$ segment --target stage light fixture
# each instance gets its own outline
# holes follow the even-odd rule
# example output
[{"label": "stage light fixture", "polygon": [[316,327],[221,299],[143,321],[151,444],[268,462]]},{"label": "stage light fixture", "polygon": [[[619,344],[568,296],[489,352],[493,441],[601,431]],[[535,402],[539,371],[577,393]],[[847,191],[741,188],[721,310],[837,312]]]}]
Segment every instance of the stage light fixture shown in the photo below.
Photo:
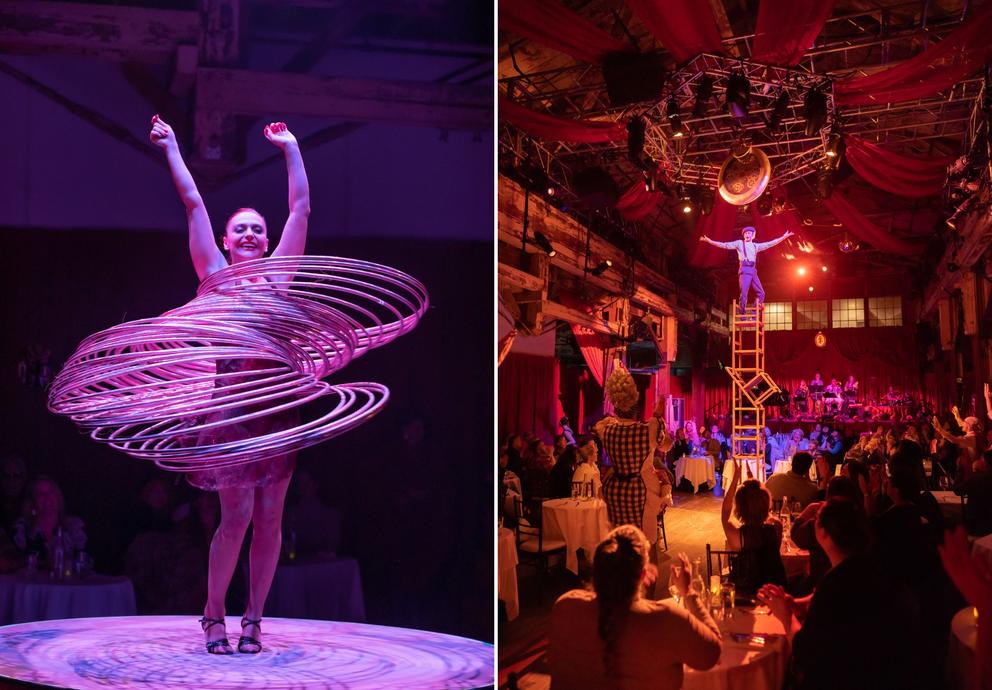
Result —
[{"label": "stage light fixture", "polygon": [[710,215],[713,211],[715,199],[712,190],[705,188],[701,188],[698,192],[696,196],[699,206],[700,215],[706,216]]},{"label": "stage light fixture", "polygon": [[712,77],[704,73],[701,77],[697,86],[695,94],[695,103],[693,111],[693,116],[698,118],[704,116],[708,107],[708,103],[712,95],[714,80]]},{"label": "stage light fixture", "polygon": [[741,72],[734,72],[729,76],[726,91],[725,102],[725,106],[732,116],[738,119],[742,119],[748,117],[751,85],[746,76]]},{"label": "stage light fixture", "polygon": [[803,276],[806,274],[806,269],[803,265],[797,269],[797,271],[798,275]]},{"label": "stage light fixture", "polygon": [[613,266],[612,261],[607,259],[599,263],[596,267],[591,270],[591,274],[594,276],[600,276]]},{"label": "stage light fixture", "polygon": [[822,265],[821,268],[822,272],[827,272],[828,270],[828,269],[826,265]]},{"label": "stage light fixture", "polygon": [[858,249],[858,244],[850,239],[845,235],[844,239],[839,242],[838,245],[839,250],[844,253],[852,253]]},{"label": "stage light fixture", "polygon": [[835,165],[839,165],[840,160],[843,156],[846,149],[846,144],[843,137],[839,123],[835,121],[831,127],[825,147],[825,155],[833,159]]},{"label": "stage light fixture", "polygon": [[789,94],[783,89],[774,101],[772,111],[766,122],[767,128],[771,131],[777,133],[780,129],[782,120],[788,115],[789,105]]},{"label": "stage light fixture", "polygon": [[772,202],[771,197],[767,194],[763,194],[756,202],[759,215],[764,216],[772,216]]},{"label": "stage light fixture", "polygon": [[814,287],[809,285],[808,290],[810,293],[814,292]]},{"label": "stage light fixture", "polygon": [[804,101],[804,116],[806,121],[805,134],[808,137],[816,136],[826,123],[827,117],[827,97],[818,87],[814,87],[807,92]]},{"label": "stage light fixture", "polygon": [[832,168],[826,161],[817,172],[816,189],[817,194],[820,199],[829,199],[832,193],[834,181]]},{"label": "stage light fixture", "polygon": [[549,185],[546,191],[548,196],[553,197],[555,196],[557,192],[555,187]]},{"label": "stage light fixture", "polygon": [[646,137],[646,120],[642,117],[635,117],[627,123],[628,139],[628,154],[631,161],[638,167],[642,167],[643,150]]},{"label": "stage light fixture", "polygon": [[695,205],[692,195],[688,189],[684,188],[680,191],[679,201],[683,214],[688,215],[693,212]]},{"label": "stage light fixture", "polygon": [[678,139],[685,138],[688,134],[688,128],[682,123],[679,112],[679,106],[674,95],[669,100],[667,105],[666,112],[667,118],[672,129],[672,137]]},{"label": "stage light fixture", "polygon": [[557,253],[553,246],[546,236],[539,231],[535,231],[533,235],[535,243],[550,257],[555,257]]}]

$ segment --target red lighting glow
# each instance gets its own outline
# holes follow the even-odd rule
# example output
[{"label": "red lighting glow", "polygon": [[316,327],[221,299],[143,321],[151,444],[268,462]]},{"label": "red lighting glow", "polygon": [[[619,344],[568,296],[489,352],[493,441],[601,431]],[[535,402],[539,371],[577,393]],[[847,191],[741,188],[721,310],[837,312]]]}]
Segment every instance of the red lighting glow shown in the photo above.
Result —
[{"label": "red lighting glow", "polygon": [[799,267],[797,270],[798,275],[802,276],[806,274],[806,268],[804,267]]},{"label": "red lighting glow", "polygon": [[814,291],[814,287],[813,286],[809,286],[808,289],[808,291],[812,293]]}]

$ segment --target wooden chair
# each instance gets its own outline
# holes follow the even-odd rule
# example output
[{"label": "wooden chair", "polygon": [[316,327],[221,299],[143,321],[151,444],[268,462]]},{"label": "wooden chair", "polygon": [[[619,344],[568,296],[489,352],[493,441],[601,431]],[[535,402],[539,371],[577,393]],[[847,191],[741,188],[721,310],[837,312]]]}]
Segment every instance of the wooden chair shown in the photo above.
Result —
[{"label": "wooden chair", "polygon": [[566,545],[564,540],[555,538],[551,539],[546,538],[543,526],[543,512],[542,507],[543,499],[537,498],[528,499],[526,506],[520,497],[514,497],[514,510],[517,524],[515,529],[518,554],[523,558],[528,556],[540,564],[540,571],[542,575],[548,572],[549,556],[556,554],[565,555]]},{"label": "wooden chair", "polygon": [[706,582],[706,586],[709,587],[710,579],[714,574],[719,575],[721,579],[726,575],[732,577],[736,574],[740,552],[728,550],[714,550],[708,542],[706,545],[706,559],[707,563]]},{"label": "wooden chair", "polygon": [[668,551],[667,536],[665,530],[665,525],[664,520],[666,511],[668,506],[666,504],[658,514],[657,519],[658,538],[662,539],[665,551]]}]

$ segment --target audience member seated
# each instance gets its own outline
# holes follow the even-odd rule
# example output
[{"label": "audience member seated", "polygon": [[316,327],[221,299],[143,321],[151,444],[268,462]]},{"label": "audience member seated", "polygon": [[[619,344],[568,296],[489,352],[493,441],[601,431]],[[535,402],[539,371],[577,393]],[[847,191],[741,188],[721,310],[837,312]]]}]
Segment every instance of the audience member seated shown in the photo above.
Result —
[{"label": "audience member seated", "polygon": [[682,457],[690,454],[691,449],[684,429],[681,427],[677,429],[673,446],[667,454],[670,466],[674,466],[674,462]]},{"label": "audience member seated", "polygon": [[890,475],[900,471],[910,472],[915,476],[920,490],[915,493],[914,504],[918,507],[924,520],[929,524],[931,533],[935,541],[939,539],[944,530],[945,519],[936,498],[929,491],[923,491],[927,481],[923,461],[923,451],[919,444],[905,440],[897,444],[896,452],[890,458],[888,463]]},{"label": "audience member seated", "polygon": [[[801,548],[810,551],[810,566],[808,579],[803,587],[807,591],[811,591],[830,568],[830,561],[816,538],[815,530],[816,516],[824,502],[818,501],[808,505],[800,515],[795,518],[790,534],[794,543]],[[863,507],[863,498],[861,493],[848,476],[837,476],[829,479],[825,493],[825,500],[835,497],[840,497],[851,501],[860,507]]]},{"label": "audience member seated", "polygon": [[289,490],[289,494],[283,522],[283,539],[284,549],[291,546],[298,556],[334,556],[339,552],[342,532],[341,515],[338,510],[324,505],[319,497],[319,487],[311,474],[306,469],[297,469],[294,473]]},{"label": "audience member seated", "polygon": [[[786,580],[785,572],[780,553],[782,525],[779,520],[770,516],[771,495],[757,480],[749,479],[738,489],[744,469],[739,461],[735,461],[735,473],[723,500],[721,518],[729,549],[740,552],[734,579],[738,591],[746,595],[753,595],[761,585],[768,583],[784,585]],[[734,524],[731,519],[731,509],[741,525]]]},{"label": "audience member seated", "polygon": [[549,479],[549,489],[548,496],[552,498],[563,498],[571,496],[572,479],[577,462],[577,450],[575,446],[569,445],[558,455],[554,465],[550,472]]},{"label": "audience member seated", "polygon": [[816,499],[818,488],[809,478],[809,472],[813,459],[809,452],[797,452],[792,458],[790,472],[774,474],[768,478],[765,485],[774,500],[781,500],[787,496],[791,501],[799,501],[804,509],[812,501]]},{"label": "audience member seated", "polygon": [[776,584],[763,587],[759,595],[783,624],[792,644],[792,687],[801,690],[840,688],[848,690],[875,690],[879,688],[922,689],[925,685],[919,670],[921,652],[919,625],[912,602],[905,590],[886,577],[875,561],[867,554],[870,539],[867,518],[858,505],[844,498],[830,498],[819,510],[816,522],[816,538],[830,559],[831,567],[811,597],[795,600]]},{"label": "audience member seated", "polygon": [[632,525],[624,525],[612,531],[597,547],[593,562],[593,591],[578,589],[567,592],[559,598],[552,609],[549,634],[548,658],[553,690],[600,690],[607,687],[633,690],[682,687],[683,664],[698,670],[710,669],[719,661],[721,650],[720,633],[700,596],[689,591],[691,567],[684,554],[680,555],[682,565],[673,567],[672,581],[683,600],[683,608],[668,601],[654,601],[643,598],[643,591],[656,577],[648,563],[649,545],[643,533]]},{"label": "audience member seated", "polygon": [[522,480],[525,495],[536,497],[547,497],[550,491],[550,472],[554,465],[554,460],[552,448],[538,439],[534,439],[528,445],[522,458],[523,468]]},{"label": "audience member seated", "polygon": [[824,449],[828,454],[832,465],[835,466],[841,463],[844,459],[842,438],[839,431],[833,430],[827,438],[826,436]]},{"label": "audience member seated", "polygon": [[44,568],[50,567],[54,549],[59,539],[65,552],[66,563],[72,558],[72,553],[83,550],[87,540],[82,520],[77,517],[66,515],[63,494],[55,481],[46,477],[40,477],[31,482],[27,490],[26,516],[17,520],[14,531],[14,544],[24,554],[39,554],[39,567]]},{"label": "audience member seated", "polygon": [[579,463],[571,479],[572,483],[581,482],[585,488],[588,484],[591,489],[588,493],[597,498],[602,498],[602,484],[600,471],[597,464],[598,456],[598,448],[592,439],[584,442],[579,451]]}]

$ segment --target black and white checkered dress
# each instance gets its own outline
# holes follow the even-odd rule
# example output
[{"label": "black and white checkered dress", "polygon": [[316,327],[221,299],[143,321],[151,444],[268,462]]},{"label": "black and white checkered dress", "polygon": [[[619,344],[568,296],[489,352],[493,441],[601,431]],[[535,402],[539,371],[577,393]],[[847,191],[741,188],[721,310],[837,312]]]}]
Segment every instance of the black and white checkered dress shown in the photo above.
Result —
[{"label": "black and white checkered dress", "polygon": [[607,504],[609,519],[613,526],[632,524],[640,527],[646,499],[647,490],[640,475],[641,468],[651,448],[650,427],[646,421],[632,424],[613,423],[602,430],[602,438],[604,447],[612,463],[614,471],[603,485],[603,496]]}]

